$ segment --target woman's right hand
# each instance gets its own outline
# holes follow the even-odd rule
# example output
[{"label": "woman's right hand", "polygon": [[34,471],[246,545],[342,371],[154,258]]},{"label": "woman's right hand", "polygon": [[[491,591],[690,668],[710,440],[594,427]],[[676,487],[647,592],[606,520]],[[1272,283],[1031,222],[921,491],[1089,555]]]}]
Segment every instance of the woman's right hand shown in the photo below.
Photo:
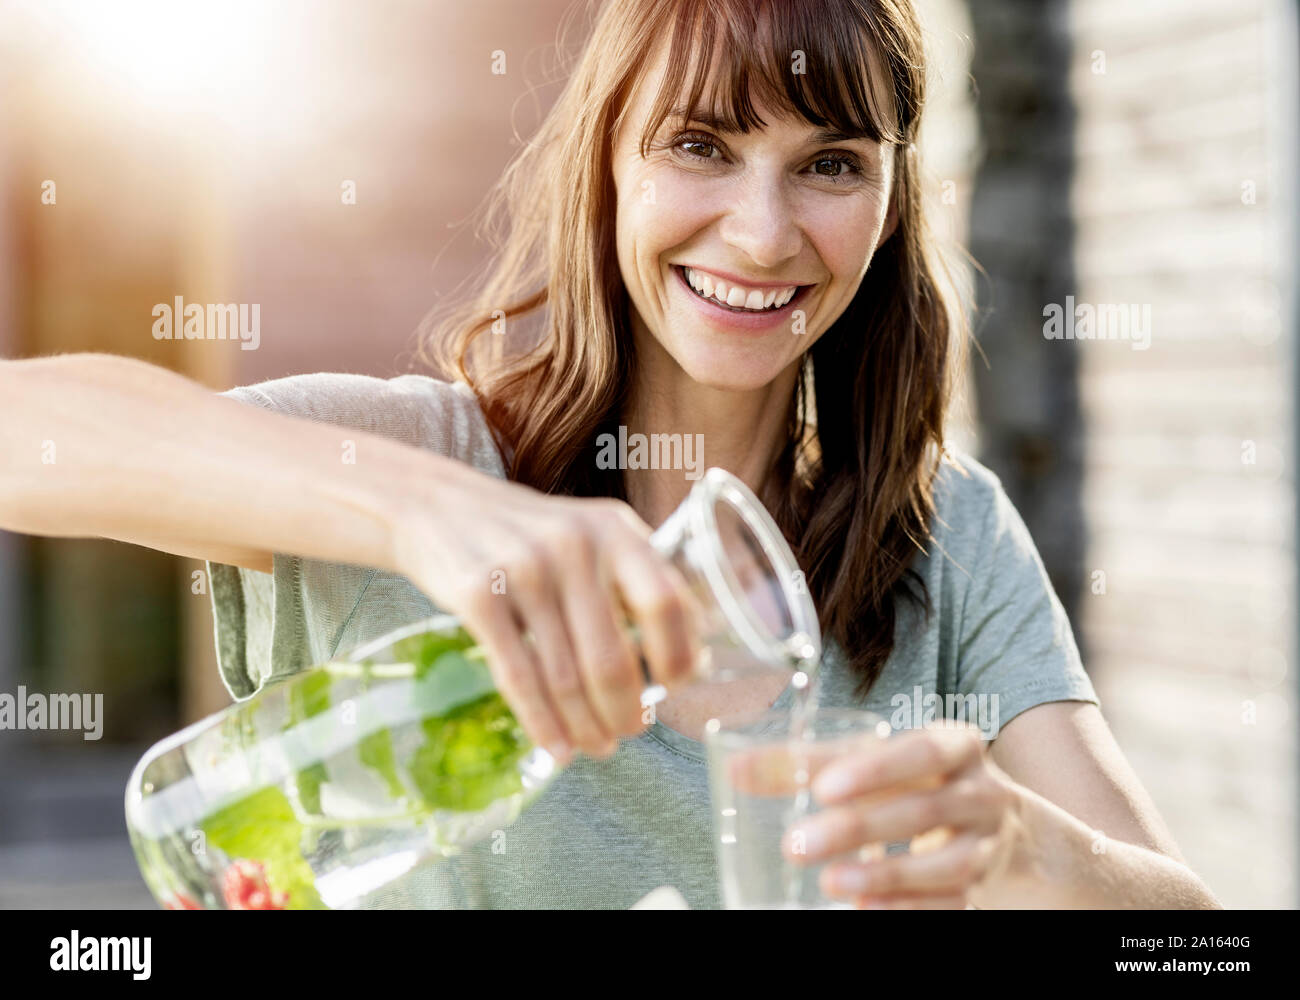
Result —
[{"label": "woman's right hand", "polygon": [[[650,529],[627,506],[616,501],[555,497],[482,473],[463,462],[348,425],[346,435],[367,458],[365,476],[339,476],[339,426],[219,398],[208,389],[165,369],[116,355],[74,355],[0,362],[0,454],[15,457],[0,467],[0,528],[56,537],[104,537],[270,573],[276,552],[399,572],[464,623],[486,648],[495,681],[530,736],[541,746],[609,753],[617,737],[640,733],[643,678],[635,652],[617,624],[622,604],[637,627],[652,680],[672,689],[691,671],[695,630],[687,627],[687,590],[677,571],[649,546]],[[42,457],[57,443],[58,463]]]},{"label": "woman's right hand", "polygon": [[495,683],[532,740],[565,764],[576,749],[600,758],[615,752],[618,737],[637,736],[645,727],[640,696],[646,685],[636,650],[619,622],[635,624],[652,681],[672,690],[690,676],[699,653],[692,595],[678,570],[649,544],[651,529],[622,501],[551,496],[464,466],[404,503],[393,524],[393,564],[440,608],[456,615],[484,648]]}]

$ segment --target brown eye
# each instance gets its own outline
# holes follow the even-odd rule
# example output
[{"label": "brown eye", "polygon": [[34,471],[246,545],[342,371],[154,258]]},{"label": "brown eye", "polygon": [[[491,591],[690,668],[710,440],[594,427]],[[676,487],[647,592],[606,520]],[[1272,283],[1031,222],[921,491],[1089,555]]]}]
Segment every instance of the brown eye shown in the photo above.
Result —
[{"label": "brown eye", "polygon": [[713,151],[717,148],[711,143],[703,140],[695,139],[687,139],[678,143],[678,148],[688,151],[688,155],[703,159],[711,159]]},{"label": "brown eye", "polygon": [[[821,176],[837,181],[846,181],[854,174],[861,174],[862,170],[851,156],[826,156],[818,159],[813,164],[814,172]],[[822,166],[829,165],[829,170],[823,170]]]}]

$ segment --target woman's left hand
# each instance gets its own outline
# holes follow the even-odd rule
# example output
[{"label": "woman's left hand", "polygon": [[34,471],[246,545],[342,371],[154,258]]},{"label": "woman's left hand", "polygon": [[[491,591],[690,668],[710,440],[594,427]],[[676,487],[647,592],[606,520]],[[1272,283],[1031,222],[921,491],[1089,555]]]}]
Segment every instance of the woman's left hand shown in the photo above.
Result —
[{"label": "woman's left hand", "polygon": [[[1019,832],[1016,785],[990,758],[977,727],[949,723],[923,729],[904,731],[871,746],[843,753],[817,767],[810,788],[821,810],[787,831],[782,850],[793,863],[829,862],[821,875],[821,890],[828,896],[853,902],[858,908],[946,909],[967,907],[972,890],[1003,873],[1014,853]],[[910,853],[885,855],[885,844],[911,838]]]}]

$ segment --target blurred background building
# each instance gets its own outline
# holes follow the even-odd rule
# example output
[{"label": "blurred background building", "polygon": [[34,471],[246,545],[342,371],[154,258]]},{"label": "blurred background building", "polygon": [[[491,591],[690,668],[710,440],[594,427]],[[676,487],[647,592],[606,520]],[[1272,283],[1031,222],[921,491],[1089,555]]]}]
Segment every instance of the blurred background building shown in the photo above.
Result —
[{"label": "blurred background building", "polygon": [[[1287,0],[1154,0],[1136,6],[1119,0],[919,0],[933,56],[931,106],[923,142],[936,229],[971,252],[983,271],[958,270],[975,310],[979,346],[952,436],[998,472],[1028,523],[1071,618],[1109,721],[1193,866],[1228,906],[1295,907],[1297,900],[1293,381],[1297,30]],[[200,3],[0,0],[0,356],[22,357],[88,349],[130,355],[180,371],[216,389],[302,371],[345,370],[387,376],[409,369],[418,319],[484,262],[465,220],[558,92],[557,33],[571,0],[346,3],[342,0]],[[202,564],[104,540],[29,539],[0,532],[0,688],[104,692],[105,739],[87,743],[77,734],[0,732],[0,906],[152,906],[124,838],[121,797],[130,768],[149,743],[229,702],[216,673]],[[180,295],[189,301],[260,303],[262,343],[153,340],[151,307]],[[1134,306],[1145,325],[1126,340],[1055,340],[1044,337],[1045,306]],[[582,44],[581,16],[561,47]],[[506,73],[491,73],[492,53],[505,52]]]}]

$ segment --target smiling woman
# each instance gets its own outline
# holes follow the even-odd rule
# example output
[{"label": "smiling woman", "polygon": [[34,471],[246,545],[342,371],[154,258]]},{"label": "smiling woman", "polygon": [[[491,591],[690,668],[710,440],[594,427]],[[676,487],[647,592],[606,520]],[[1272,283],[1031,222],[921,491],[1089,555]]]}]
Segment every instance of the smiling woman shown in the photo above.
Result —
[{"label": "smiling woman", "polygon": [[[946,734],[898,743],[896,760],[883,765],[845,759],[823,786],[832,808],[807,830],[818,857],[929,830],[943,846],[928,856],[831,866],[826,891],[898,905],[1111,905],[1138,900],[1214,906],[1213,898],[1180,863],[1171,839],[1106,728],[1065,617],[1023,524],[990,472],[944,447],[945,415],[966,342],[963,318],[945,291],[922,208],[917,140],[924,101],[925,60],[915,14],[905,0],[610,0],[604,7],[563,95],[489,201],[487,220],[504,234],[499,255],[474,300],[429,321],[429,353],[440,370],[471,385],[513,479],[552,493],[623,498],[652,525],[676,505],[682,488],[670,475],[593,461],[592,443],[619,430],[700,433],[707,460],[741,474],[763,498],[798,555],[829,638],[822,699],[897,714],[899,697],[993,701],[1005,733],[984,734],[996,750]],[[565,869],[551,838],[568,817],[595,815],[602,829],[638,829],[642,846],[670,852],[663,881],[716,901],[708,858],[699,848],[709,825],[652,795],[645,812],[614,806],[628,788],[658,787],[705,798],[698,775],[674,761],[619,754],[624,770],[555,793],[520,831],[532,856]],[[712,717],[785,703],[790,691],[757,686],[738,700],[685,691],[664,704],[649,733],[671,753],[699,764],[701,726]],[[1090,825],[1123,832],[1110,875],[1141,887],[1130,893],[1097,893]],[[525,349],[500,351],[501,321],[536,316],[541,334]],[[896,769],[895,796],[874,824],[859,804],[882,790],[880,767]],[[1056,748],[1054,776],[1034,762],[1044,740]],[[633,861],[606,846],[605,859],[621,868]],[[930,785],[928,794],[906,794],[909,780]],[[648,830],[672,827],[671,847]]]},{"label": "smiling woman", "polygon": [[[707,461],[744,470],[799,551],[824,623],[849,652],[865,692],[892,649],[895,601],[925,597],[899,584],[927,531],[946,406],[960,362],[957,316],[939,287],[921,207],[915,141],[924,94],[924,61],[918,25],[906,4],[646,0],[607,4],[568,86],[528,149],[512,164],[489,206],[489,220],[508,232],[496,265],[474,301],[430,321],[434,363],[473,384],[490,424],[514,447],[510,477],[546,491],[619,497],[663,517],[678,500],[645,477],[605,470],[592,460],[592,441],[622,424],[692,432],[709,422],[710,409],[725,408],[737,440],[716,426],[706,436]],[[507,320],[545,310],[544,332],[534,350],[501,359],[478,339],[502,313]],[[767,298],[794,290],[781,309]]]},{"label": "smiling woman", "polygon": [[[915,728],[868,756],[853,751],[827,762],[811,787],[825,809],[803,821],[804,860],[829,860],[821,890],[863,907],[1212,906],[1111,737],[1064,614],[1023,523],[990,471],[945,447],[944,419],[966,332],[941,283],[922,209],[917,148],[926,67],[914,11],[902,0],[607,0],[558,101],[498,184],[484,220],[500,251],[472,296],[427,320],[427,354],[442,378],[308,374],[233,389],[220,401],[180,377],[122,359],[77,356],[0,364],[0,397],[14,402],[0,429],[0,449],[19,457],[0,474],[0,526],[34,533],[105,536],[208,559],[221,674],[237,699],[444,609],[481,643],[495,685],[533,741],[570,766],[506,834],[408,876],[371,905],[429,907],[627,907],[659,885],[674,885],[694,908],[720,903],[702,737],[709,723],[791,706],[796,688],[786,675],[720,690],[684,686],[696,661],[687,582],[650,544],[651,529],[679,505],[700,465],[726,468],[762,498],[794,551],[824,628],[819,702],[925,725],[927,705],[979,705],[991,728]],[[624,457],[624,442],[696,442],[680,469]],[[670,697],[643,715],[640,657]],[[869,859],[873,847],[911,840],[911,853]],[[40,462],[40,441],[58,441],[58,463]]]}]

